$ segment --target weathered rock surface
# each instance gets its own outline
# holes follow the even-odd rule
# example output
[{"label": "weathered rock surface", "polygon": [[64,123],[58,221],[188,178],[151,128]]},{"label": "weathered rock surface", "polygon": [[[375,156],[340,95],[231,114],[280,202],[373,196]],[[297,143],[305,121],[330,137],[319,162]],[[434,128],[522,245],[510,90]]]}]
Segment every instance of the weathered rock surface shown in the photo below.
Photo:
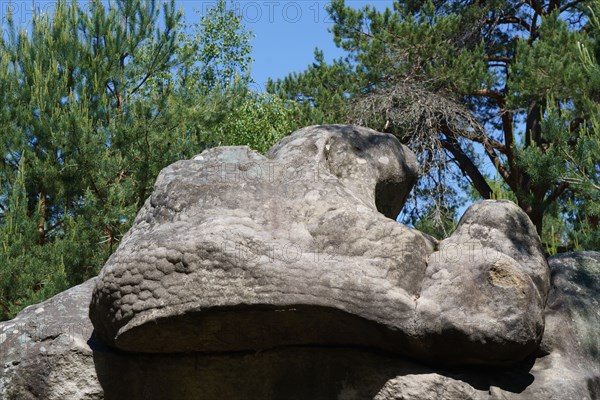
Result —
[{"label": "weathered rock surface", "polygon": [[120,247],[103,268],[94,292],[89,314],[100,339],[119,350],[141,352],[189,352],[220,353],[265,350],[287,346],[314,345],[362,346],[405,355],[418,359],[455,364],[510,365],[524,358],[538,346],[543,330],[543,309],[548,287],[548,269],[530,221],[519,208],[507,202],[481,203],[470,208],[454,236],[441,244],[443,253],[452,244],[465,247],[465,241],[492,252],[478,253],[473,260],[440,258],[427,264],[428,256],[434,256],[435,239],[393,221],[417,178],[416,157],[393,136],[358,127],[335,125],[300,129],[273,147],[267,158],[245,147],[211,148],[192,160],[177,162],[162,171],[149,198]]},{"label": "weathered rock surface", "polygon": [[161,172],[153,192],[119,248],[98,277],[20,313],[15,320],[0,323],[0,399],[163,399],[341,399],[599,399],[600,253],[584,252],[552,258],[552,280],[532,224],[518,207],[509,202],[480,202],[468,209],[452,236],[441,242],[393,221],[416,179],[415,156],[390,135],[350,126],[306,127],[283,140],[264,157],[244,147],[210,149],[193,159],[173,164]]},{"label": "weathered rock surface", "polygon": [[500,369],[469,369],[446,371],[414,363],[390,354],[352,347],[296,347],[232,354],[130,354],[105,347],[92,336],[87,311],[94,279],[69,290],[43,303],[27,308],[14,320],[0,323],[0,398],[9,400],[50,399],[72,400],[91,399],[121,400],[219,400],[223,399],[258,400],[327,400],[520,399],[600,399],[599,343],[600,307],[600,252],[582,252],[551,257],[552,283],[546,313],[547,323],[541,351],[515,367]]},{"label": "weathered rock surface", "polygon": [[88,306],[96,279],[95,278],[62,293],[42,303],[25,308],[15,319],[0,324],[0,399],[13,400],[30,400],[34,399],[53,400],[96,400],[103,399],[103,391],[98,380],[91,349],[87,343],[93,331],[91,321],[87,318]]},{"label": "weathered rock surface", "polygon": [[[205,352],[255,351],[290,345],[317,345],[338,344],[378,347],[397,352],[408,346],[406,332],[386,328],[410,325],[416,295],[426,267],[426,256],[433,251],[434,241],[419,232],[399,224],[378,212],[377,207],[394,217],[416,179],[417,168],[415,156],[393,136],[362,128],[343,126],[305,128],[286,138],[271,150],[267,158],[245,147],[211,148],[192,160],[178,162],[163,170],[157,180],[153,194],[140,212],[130,232],[102,270],[93,297],[90,314],[99,337],[109,345],[126,351],[160,352],[200,351]],[[404,254],[400,243],[411,243],[411,252]],[[383,196],[375,195],[383,187],[394,188]]]},{"label": "weathered rock surface", "polygon": [[486,398],[482,392],[477,390],[466,382],[435,373],[428,373],[424,374],[411,374],[397,377],[388,381],[375,397],[374,400],[406,400],[410,399],[429,400],[449,399],[476,400]]},{"label": "weathered rock surface", "polygon": [[585,251],[554,256],[549,259],[552,276],[549,296],[545,314],[546,326],[537,360],[529,372],[536,378],[519,393],[505,392],[492,387],[492,395],[499,399],[600,399],[600,252]]},{"label": "weathered rock surface", "polygon": [[[475,364],[485,363],[485,359],[473,358],[483,355],[496,364],[509,364],[534,351],[540,342],[544,328],[544,310],[549,284],[549,269],[534,226],[524,212],[514,203],[507,201],[482,201],[471,206],[462,217],[454,233],[440,243],[439,250],[430,256],[417,308],[417,314],[422,322],[424,331],[435,333],[423,338],[420,344],[432,350],[438,358],[459,359]],[[479,350],[466,353],[463,338],[467,338],[469,348]]]}]

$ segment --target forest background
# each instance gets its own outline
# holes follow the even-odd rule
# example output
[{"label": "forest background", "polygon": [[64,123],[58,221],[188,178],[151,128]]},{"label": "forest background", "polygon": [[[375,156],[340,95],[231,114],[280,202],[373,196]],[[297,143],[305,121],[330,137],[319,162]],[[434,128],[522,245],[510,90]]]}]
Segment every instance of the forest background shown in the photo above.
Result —
[{"label": "forest background", "polygon": [[261,86],[250,77],[252,32],[247,28],[239,3],[218,0],[188,24],[175,1],[116,0],[83,3],[58,1],[49,13],[34,13],[25,30],[10,11],[3,18],[0,57],[0,320],[12,318],[18,311],[96,275],[115,248],[149,194],[159,171],[174,161],[189,158],[207,148],[222,145],[247,145],[264,153],[272,144],[301,126],[326,123],[355,123],[394,134],[418,154],[422,176],[399,220],[441,238],[450,234],[466,204],[482,199],[508,199],[516,202],[534,222],[547,254],[600,247],[600,1],[394,1],[391,8],[365,6],[358,9],[340,0],[334,0],[326,7],[334,42],[343,56],[331,61],[318,48],[309,67]]}]

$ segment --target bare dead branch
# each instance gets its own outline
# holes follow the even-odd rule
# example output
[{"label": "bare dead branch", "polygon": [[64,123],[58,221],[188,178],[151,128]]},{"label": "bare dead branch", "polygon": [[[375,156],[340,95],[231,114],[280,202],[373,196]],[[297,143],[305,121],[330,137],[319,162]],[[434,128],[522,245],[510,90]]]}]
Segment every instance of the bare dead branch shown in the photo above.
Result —
[{"label": "bare dead branch", "polygon": [[396,135],[419,155],[420,173],[424,178],[432,180],[429,196],[436,199],[436,208],[443,208],[443,193],[450,189],[444,187],[447,183],[440,180],[435,184],[434,176],[441,171],[449,171],[449,163],[456,163],[483,198],[492,197],[492,191],[484,177],[468,154],[460,147],[459,139],[463,138],[482,144],[503,177],[507,177],[508,173],[496,153],[505,151],[505,146],[487,135],[483,127],[467,108],[446,93],[435,93],[426,89],[420,84],[410,82],[408,76],[403,82],[396,81],[390,87],[379,89],[355,100],[349,107],[348,116],[349,122],[382,130]]}]

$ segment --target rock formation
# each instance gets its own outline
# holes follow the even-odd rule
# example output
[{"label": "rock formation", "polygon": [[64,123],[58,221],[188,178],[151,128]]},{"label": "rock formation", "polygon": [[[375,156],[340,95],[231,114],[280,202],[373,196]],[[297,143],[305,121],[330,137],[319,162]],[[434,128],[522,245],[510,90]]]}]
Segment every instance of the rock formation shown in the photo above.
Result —
[{"label": "rock formation", "polygon": [[416,157],[392,136],[352,126],[322,126],[301,129],[275,145],[265,157],[244,147],[214,148],[163,169],[153,192],[138,215],[133,226],[98,277],[23,311],[14,320],[0,323],[0,399],[431,399],[594,398],[600,395],[599,305],[600,253],[584,252],[551,258],[552,279],[534,228],[525,214],[511,202],[484,201],[469,207],[452,236],[441,242],[394,221],[416,179]]},{"label": "rock formation", "polygon": [[0,399],[13,400],[73,400],[77,399],[96,400],[103,399],[103,390],[98,379],[93,357],[93,350],[89,342],[93,332],[93,327],[87,316],[91,295],[96,277],[82,284],[65,291],[42,303],[28,307],[20,313],[12,320],[0,323]]},{"label": "rock formation", "polygon": [[0,323],[0,399],[15,400],[179,399],[298,399],[331,400],[517,399],[597,399],[600,395],[600,290],[600,252],[579,252],[549,258],[552,279],[546,311],[546,327],[540,350],[517,366],[499,369],[438,369],[387,354],[354,347],[292,347],[284,349],[223,355],[173,354],[128,354],[110,349],[98,342],[91,334],[93,328],[86,314],[96,278],[69,290],[43,303],[27,308],[14,320]]},{"label": "rock formation", "polygon": [[192,160],[175,163],[162,171],[151,194],[126,238],[101,272],[89,312],[99,337],[107,344],[125,351],[222,353],[240,351],[261,351],[284,346],[311,345],[342,345],[375,348],[416,358],[454,364],[509,365],[519,361],[536,349],[543,333],[543,312],[550,274],[532,223],[518,207],[508,202],[485,202],[471,207],[452,236],[434,253],[436,241],[389,218],[396,216],[417,178],[416,157],[392,135],[347,125],[303,128],[281,141],[265,157],[244,147],[210,149]]}]

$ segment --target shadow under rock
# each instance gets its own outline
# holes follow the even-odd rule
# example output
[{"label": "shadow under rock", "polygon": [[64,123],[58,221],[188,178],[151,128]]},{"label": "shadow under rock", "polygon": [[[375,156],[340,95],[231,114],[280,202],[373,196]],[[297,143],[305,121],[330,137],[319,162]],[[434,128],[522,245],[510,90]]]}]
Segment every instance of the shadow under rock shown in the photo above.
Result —
[{"label": "shadow under rock", "polygon": [[500,368],[486,367],[467,367],[454,369],[450,371],[442,373],[446,376],[467,383],[478,390],[489,391],[490,387],[494,386],[504,391],[517,394],[522,392],[534,382],[535,378],[530,372],[534,365],[536,360],[541,354],[533,354],[528,357],[513,367]]},{"label": "shadow under rock", "polygon": [[166,400],[170,399],[185,400],[259,399],[304,400],[308,399],[323,400],[346,398],[372,399],[389,380],[399,375],[425,373],[428,369],[383,353],[378,353],[367,349],[340,347],[289,347],[254,353],[244,352],[224,354],[181,353],[177,354],[152,354],[124,353],[108,348],[92,336],[89,342],[93,355],[98,378],[104,391],[105,400]]},{"label": "shadow under rock", "polygon": [[92,336],[88,343],[92,349],[97,375],[105,394],[105,400],[169,400],[218,400],[226,399],[263,400],[328,400],[349,398],[360,399],[372,399],[389,380],[399,376],[435,373],[464,382],[476,389],[487,392],[492,385],[513,393],[520,393],[532,383],[534,378],[529,372],[536,358],[531,357],[515,368],[507,369],[477,368],[466,368],[443,371],[383,352],[359,347],[311,346],[293,346],[259,352],[243,352],[223,354],[182,353],[172,354],[154,354],[124,353],[107,347]]}]

